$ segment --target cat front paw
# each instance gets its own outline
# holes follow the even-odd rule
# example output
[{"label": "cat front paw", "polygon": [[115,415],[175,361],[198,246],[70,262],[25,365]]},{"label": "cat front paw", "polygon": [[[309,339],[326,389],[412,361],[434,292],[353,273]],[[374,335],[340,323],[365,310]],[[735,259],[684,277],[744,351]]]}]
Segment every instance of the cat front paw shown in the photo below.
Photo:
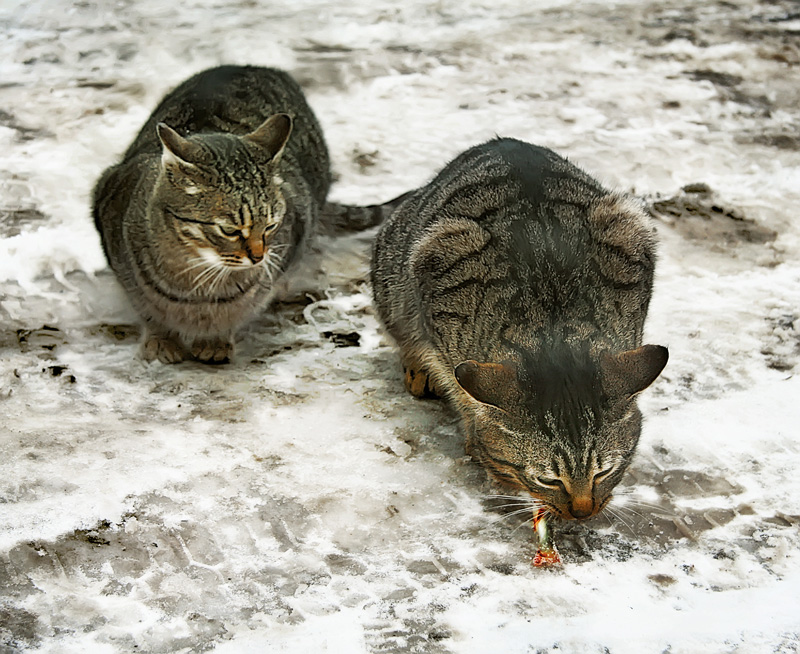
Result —
[{"label": "cat front paw", "polygon": [[229,362],[233,355],[233,343],[229,341],[217,340],[202,340],[194,342],[191,348],[191,354],[193,358],[203,363],[216,364],[220,364]]},{"label": "cat front paw", "polygon": [[156,359],[165,364],[172,364],[182,362],[186,357],[186,353],[182,344],[170,337],[159,334],[148,334],[142,344],[142,356],[145,361],[154,361]]},{"label": "cat front paw", "polygon": [[407,365],[404,368],[404,378],[406,390],[415,397],[420,398],[435,398],[439,397],[427,373],[420,370],[415,369]]}]

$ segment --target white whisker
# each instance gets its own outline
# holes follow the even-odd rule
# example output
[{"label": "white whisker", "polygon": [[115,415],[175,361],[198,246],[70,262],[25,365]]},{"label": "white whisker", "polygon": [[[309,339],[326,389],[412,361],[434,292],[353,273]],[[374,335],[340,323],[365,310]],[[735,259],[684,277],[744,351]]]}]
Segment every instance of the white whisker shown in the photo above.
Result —
[{"label": "white whisker", "polygon": [[199,260],[195,260],[178,273],[180,275],[185,275],[198,268],[209,265],[208,263],[204,258]]},{"label": "white whisker", "polygon": [[190,293],[195,293],[204,283],[205,279],[209,277],[213,273],[213,268],[207,267],[194,277],[193,282],[192,288],[190,289]]},{"label": "white whisker", "polygon": [[228,268],[226,268],[221,271],[220,277],[216,286],[217,288],[221,288],[224,283],[226,282],[232,271]]},{"label": "white whisker", "polygon": [[219,273],[219,270],[224,268],[222,264],[218,262],[209,263],[208,267],[203,270],[197,275],[193,281],[193,286],[189,293],[195,293],[208,282],[212,281]]},{"label": "white whisker", "polygon": [[504,514],[499,517],[500,520],[508,519],[518,515],[520,515],[528,513],[532,513],[533,510],[532,507],[527,507],[510,512]]},{"label": "white whisker", "polygon": [[627,512],[636,516],[643,519],[646,519],[644,514],[634,510],[627,506],[619,504],[615,504],[613,508],[617,511],[622,513]]},{"label": "white whisker", "polygon": [[663,510],[666,508],[659,504],[636,500],[630,497],[626,497],[621,501],[616,503],[617,507],[621,506],[629,509],[631,505],[638,508],[654,510]]},{"label": "white whisker", "polygon": [[187,263],[188,265],[178,274],[185,274],[201,266],[208,265],[208,261],[203,257],[195,257],[188,260]]},{"label": "white whisker", "polygon": [[289,246],[287,245],[282,246],[278,245],[270,248],[263,263],[271,284],[273,283],[276,274],[280,275],[282,271],[280,265],[282,262],[281,252]]},{"label": "white whisker", "polygon": [[218,289],[230,273],[230,268],[226,266],[223,266],[217,269],[216,274],[209,283],[207,291],[209,295],[215,295]]},{"label": "white whisker", "polygon": [[492,512],[501,513],[507,513],[511,510],[530,510],[536,507],[528,503],[523,503],[519,502],[515,503],[507,503],[489,506],[485,506],[485,509]]},{"label": "white whisker", "polygon": [[[635,530],[634,530],[629,522],[623,518],[621,514],[617,509],[607,506],[605,509],[606,512],[616,520],[622,523],[633,536],[636,536]],[[610,524],[613,526],[613,522],[609,519]],[[608,514],[606,517],[608,518]]]}]

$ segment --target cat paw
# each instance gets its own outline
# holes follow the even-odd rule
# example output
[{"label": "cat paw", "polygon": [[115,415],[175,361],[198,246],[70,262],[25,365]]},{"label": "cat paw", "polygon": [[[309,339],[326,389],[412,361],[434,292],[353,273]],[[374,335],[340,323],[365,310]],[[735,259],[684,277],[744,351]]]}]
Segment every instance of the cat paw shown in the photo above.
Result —
[{"label": "cat paw", "polygon": [[420,398],[435,398],[439,397],[428,375],[422,371],[416,370],[409,366],[404,366],[404,378],[406,390],[415,397]]},{"label": "cat paw", "polygon": [[212,341],[196,341],[191,348],[191,354],[193,358],[201,362],[213,364],[220,364],[229,362],[233,354],[233,344],[229,341],[214,340]]},{"label": "cat paw", "polygon": [[158,360],[163,363],[168,364],[178,363],[184,360],[186,356],[186,352],[181,344],[171,338],[160,335],[148,335],[145,339],[142,346],[142,355],[145,361],[151,361]]}]

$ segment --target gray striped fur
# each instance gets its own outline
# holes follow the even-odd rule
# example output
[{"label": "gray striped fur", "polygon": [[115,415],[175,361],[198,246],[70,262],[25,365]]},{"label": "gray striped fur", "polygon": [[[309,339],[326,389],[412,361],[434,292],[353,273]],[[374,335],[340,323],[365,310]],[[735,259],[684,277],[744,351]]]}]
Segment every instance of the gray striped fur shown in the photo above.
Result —
[{"label": "gray striped fur", "polygon": [[268,68],[225,66],[198,73],[164,97],[118,164],[105,171],[94,189],[94,217],[109,263],[145,323],[144,357],[172,363],[190,357],[209,362],[226,361],[231,355],[236,330],[270,303],[285,273],[300,255],[316,227],[331,181],[328,152],[320,128],[298,85],[284,72]]},{"label": "gray striped fur", "polygon": [[641,419],[634,397],[655,379],[667,361],[666,347],[640,345],[652,287],[655,258],[654,234],[638,204],[603,188],[598,182],[550,150],[511,139],[497,139],[468,150],[448,165],[431,183],[408,196],[380,229],[373,252],[372,279],[375,303],[381,319],[401,349],[408,389],[420,396],[427,389],[449,400],[461,417],[468,449],[499,481],[532,494],[554,514],[566,518],[585,518],[604,508],[631,459],[640,435]]},{"label": "gray striped fur", "polygon": [[329,235],[334,235],[365,230],[382,224],[403,201],[412,195],[414,191],[410,191],[380,205],[355,206],[329,202],[323,208],[320,220],[320,232]]}]

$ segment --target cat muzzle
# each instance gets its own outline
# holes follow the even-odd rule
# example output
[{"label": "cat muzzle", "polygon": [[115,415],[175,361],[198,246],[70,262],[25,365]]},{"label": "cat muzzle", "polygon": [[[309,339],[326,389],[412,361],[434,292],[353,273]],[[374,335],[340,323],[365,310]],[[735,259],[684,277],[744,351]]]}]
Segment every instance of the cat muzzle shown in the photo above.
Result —
[{"label": "cat muzzle", "polygon": [[569,503],[568,507],[570,516],[575,519],[583,519],[591,517],[596,513],[594,503],[591,498],[574,498]]}]

